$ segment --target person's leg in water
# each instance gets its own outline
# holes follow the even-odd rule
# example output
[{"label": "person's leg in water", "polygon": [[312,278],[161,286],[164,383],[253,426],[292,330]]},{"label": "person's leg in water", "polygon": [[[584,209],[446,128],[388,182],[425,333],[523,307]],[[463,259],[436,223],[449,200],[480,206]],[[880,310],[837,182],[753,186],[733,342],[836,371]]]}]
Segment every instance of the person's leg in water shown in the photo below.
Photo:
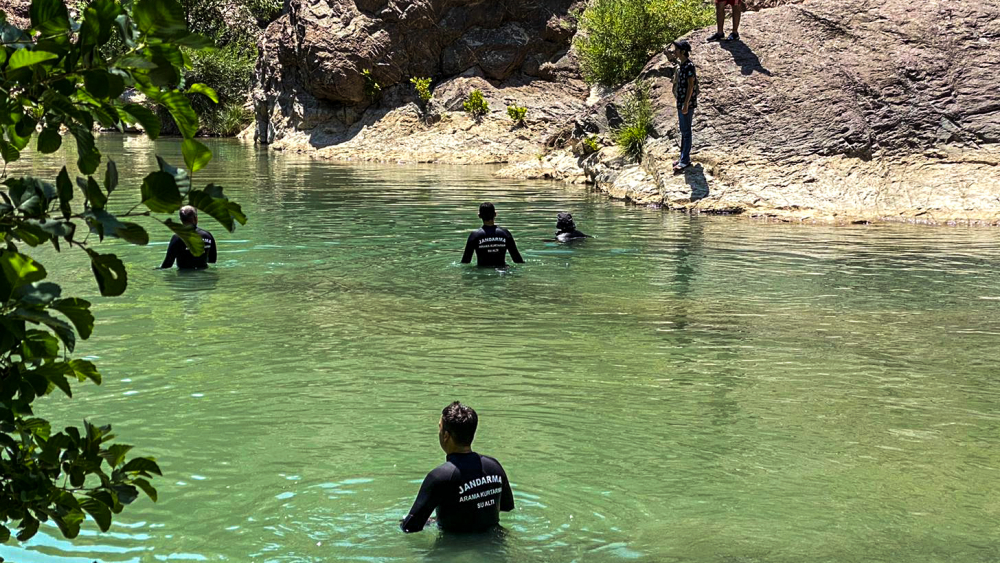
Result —
[{"label": "person's leg in water", "polygon": [[681,137],[681,154],[677,166],[679,170],[685,168],[691,164],[690,154],[692,149],[692,129],[694,108],[690,108],[687,114],[682,113],[678,108],[679,126]]}]

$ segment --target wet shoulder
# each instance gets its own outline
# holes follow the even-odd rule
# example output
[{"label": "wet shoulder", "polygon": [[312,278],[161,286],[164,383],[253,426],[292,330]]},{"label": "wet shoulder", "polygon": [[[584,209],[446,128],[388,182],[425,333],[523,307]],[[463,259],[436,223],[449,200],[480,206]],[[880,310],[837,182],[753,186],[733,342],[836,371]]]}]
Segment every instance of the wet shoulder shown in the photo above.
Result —
[{"label": "wet shoulder", "polygon": [[482,465],[485,473],[491,474],[495,474],[499,473],[503,471],[502,466],[498,460],[490,456],[479,454],[482,461]]},{"label": "wet shoulder", "polygon": [[441,482],[452,481],[456,480],[460,477],[460,473],[456,465],[449,461],[447,461],[431,471],[428,476],[436,481]]}]

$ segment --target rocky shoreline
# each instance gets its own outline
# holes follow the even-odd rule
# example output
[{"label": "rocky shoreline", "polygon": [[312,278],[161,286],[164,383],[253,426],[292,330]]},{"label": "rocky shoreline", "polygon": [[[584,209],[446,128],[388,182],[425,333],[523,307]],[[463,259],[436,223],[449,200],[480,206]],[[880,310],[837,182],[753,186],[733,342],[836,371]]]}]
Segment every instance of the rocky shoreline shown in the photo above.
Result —
[{"label": "rocky shoreline", "polygon": [[[695,166],[676,176],[670,168],[677,155],[676,113],[664,56],[653,57],[642,74],[651,85],[656,132],[646,145],[640,163],[628,163],[610,143],[611,132],[620,122],[617,110],[630,87],[614,91],[587,89],[570,46],[577,2],[550,0],[543,11],[527,16],[494,15],[487,25],[476,3],[421,4],[455,29],[439,37],[433,53],[398,55],[399,62],[427,70],[394,71],[378,104],[363,100],[359,84],[331,93],[329,80],[319,89],[310,87],[301,67],[282,66],[291,43],[302,53],[320,42],[306,34],[315,24],[291,16],[308,13],[313,0],[292,0],[289,20],[275,22],[265,35],[255,94],[258,121],[252,136],[278,150],[302,151],[323,159],[404,163],[509,164],[497,173],[497,178],[544,179],[594,186],[614,199],[692,213],[730,214],[763,219],[825,223],[898,222],[925,224],[1000,225],[1000,96],[995,77],[1000,65],[1000,8],[963,0],[915,5],[901,0],[870,0],[770,2],[777,7],[743,16],[743,42],[706,44],[707,29],[690,33],[702,91],[695,123]],[[408,74],[437,76],[449,67],[463,72],[435,82],[432,101],[424,108],[403,78]],[[461,111],[461,101],[473,87],[482,91],[492,111],[476,120]],[[363,12],[369,28],[421,28],[422,23]],[[504,112],[512,102],[529,108],[526,126],[514,126]],[[333,69],[341,74],[369,63],[356,61]],[[603,147],[592,153],[581,140],[595,137]],[[941,36],[940,22],[948,22],[948,37]],[[496,48],[503,57],[484,60]],[[455,54],[474,47],[476,54]],[[268,41],[286,40],[277,48]],[[543,56],[529,57],[538,48]]]}]

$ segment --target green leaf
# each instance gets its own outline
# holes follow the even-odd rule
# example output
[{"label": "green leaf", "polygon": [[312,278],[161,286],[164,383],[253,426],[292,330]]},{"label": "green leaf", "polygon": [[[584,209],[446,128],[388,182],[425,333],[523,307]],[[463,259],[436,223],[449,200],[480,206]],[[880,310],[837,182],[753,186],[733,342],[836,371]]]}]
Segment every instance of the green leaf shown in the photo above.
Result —
[{"label": "green leaf", "polygon": [[138,54],[132,54],[121,58],[118,62],[118,67],[123,68],[127,68],[141,70],[152,70],[157,68],[157,65],[150,59]]},{"label": "green leaf", "polygon": [[49,332],[35,329],[31,329],[26,331],[23,339],[21,343],[23,356],[26,361],[58,357],[60,348],[58,339]]},{"label": "green leaf", "polygon": [[194,83],[188,89],[188,93],[197,93],[205,95],[215,103],[219,103],[219,98],[215,90],[208,86],[202,83]]},{"label": "green leaf", "polygon": [[37,139],[37,150],[43,154],[48,154],[56,152],[61,147],[62,138],[59,132],[59,126],[54,127],[50,126],[42,130]]},{"label": "green leaf", "polygon": [[159,56],[153,56],[151,60],[156,67],[148,73],[149,79],[154,86],[165,88],[173,88],[177,86],[181,79],[181,75],[177,67],[166,58]]},{"label": "green leaf", "polygon": [[155,37],[164,38],[172,38],[188,34],[184,10],[180,3],[175,0],[139,0],[134,6],[132,14],[140,30]]},{"label": "green leaf", "polygon": [[36,282],[34,283],[22,286],[14,292],[14,298],[24,303],[30,305],[47,305],[61,296],[61,287],[57,284],[50,282]]},{"label": "green leaf", "polygon": [[118,30],[121,39],[126,46],[131,49],[135,47],[134,37],[136,32],[132,19],[126,14],[125,13],[118,15],[115,19],[115,25]]},{"label": "green leaf", "polygon": [[0,524],[0,543],[4,543],[8,541],[11,536],[10,530],[4,525]]},{"label": "green leaf", "polygon": [[176,167],[170,164],[161,157],[157,156],[157,160],[160,170],[169,174],[173,177],[182,196],[190,192],[191,186],[191,180],[189,174],[185,169]]},{"label": "green leaf", "polygon": [[141,193],[142,203],[153,212],[162,213],[172,213],[178,210],[183,204],[183,200],[173,176],[167,172],[157,171],[146,176],[141,187]]},{"label": "green leaf", "polygon": [[82,508],[95,520],[102,532],[107,532],[110,527],[112,516],[110,507],[99,501],[93,498],[87,498],[80,503]]},{"label": "green leaf", "polygon": [[173,117],[182,135],[185,139],[189,139],[195,136],[199,128],[199,123],[197,115],[192,108],[188,99],[184,94],[176,90],[171,90],[163,94],[158,101],[163,106],[167,109]]},{"label": "green leaf", "polygon": [[89,206],[96,210],[101,210],[105,207],[108,198],[102,190],[96,181],[92,176],[89,176],[85,182],[81,177],[77,179],[78,184],[83,190]]},{"label": "green leaf", "polygon": [[92,132],[78,125],[69,125],[69,130],[77,141],[78,159],[77,164],[80,171],[84,174],[93,174],[97,169],[100,163],[101,155],[95,144]]},{"label": "green leaf", "polygon": [[109,72],[102,70],[92,70],[84,73],[84,85],[86,90],[94,97],[100,99],[105,99],[109,97],[110,93]]},{"label": "green leaf", "polygon": [[159,467],[153,458],[147,457],[138,457],[130,460],[121,468],[121,472],[125,473],[141,471],[151,473],[162,476],[162,473]]},{"label": "green leaf", "polygon": [[43,36],[53,35],[66,32],[70,30],[70,24],[68,10],[61,0],[33,0],[29,9],[31,27],[41,32]]},{"label": "green leaf", "polygon": [[74,350],[76,342],[76,335],[69,323],[57,318],[42,310],[27,309],[23,307],[18,307],[11,315],[15,318],[19,318],[31,323],[44,325],[52,329],[63,342],[67,349],[71,352]]},{"label": "green leaf", "polygon": [[105,176],[104,185],[109,196],[117,186],[119,179],[117,167],[114,161],[109,159],[108,162]]},{"label": "green leaf", "polygon": [[74,375],[81,381],[88,378],[96,384],[100,385],[102,381],[102,377],[94,364],[90,361],[79,359],[75,359],[68,362],[68,366],[72,373]]},{"label": "green leaf", "polygon": [[147,480],[138,478],[133,481],[133,484],[142,489],[146,494],[153,502],[157,502],[157,491]]},{"label": "green leaf", "polygon": [[8,142],[6,140],[0,139],[0,156],[5,162],[10,163],[18,160],[21,152]]},{"label": "green leaf", "polygon": [[27,541],[35,535],[39,528],[39,521],[31,516],[25,516],[21,521],[18,527],[20,530],[16,536],[16,540],[23,542]]},{"label": "green leaf", "polygon": [[107,449],[101,452],[100,456],[107,461],[112,468],[116,467],[123,462],[126,454],[134,447],[130,445],[114,444]]},{"label": "green leaf", "polygon": [[127,104],[121,109],[136,122],[140,124],[148,137],[153,140],[157,139],[161,130],[161,123],[159,117],[149,109],[143,106],[136,104]]},{"label": "green leaf", "polygon": [[8,65],[8,69],[11,70],[32,66],[47,61],[60,58],[56,54],[43,51],[30,51],[26,49],[19,49],[11,56]]},{"label": "green leaf", "polygon": [[185,139],[182,143],[182,153],[186,164],[192,173],[194,173],[200,170],[211,161],[213,155],[211,151],[203,144],[193,139]]},{"label": "green leaf", "polygon": [[52,237],[65,238],[71,239],[75,231],[75,225],[71,222],[52,219],[29,219],[24,223],[37,227]]},{"label": "green leaf", "polygon": [[6,127],[8,140],[15,149],[22,151],[28,144],[30,140],[30,133],[23,135],[18,133],[19,125],[12,125]]},{"label": "green leaf", "polygon": [[82,339],[87,339],[91,335],[94,325],[94,317],[90,310],[91,303],[81,298],[66,298],[53,302],[50,306],[50,308],[59,312],[66,316],[73,324]]},{"label": "green leaf", "polygon": [[149,243],[149,236],[143,227],[135,223],[121,222],[113,215],[103,210],[91,210],[85,213],[84,217],[92,232],[96,233],[103,242],[105,236],[120,238],[132,244],[145,245]]},{"label": "green leaf", "polygon": [[122,294],[127,286],[127,272],[123,263],[113,254],[100,254],[90,249],[85,249],[91,259],[92,270],[95,276],[101,294],[105,296],[117,296]]},{"label": "green leaf", "polygon": [[208,214],[214,218],[230,232],[235,231],[235,222],[245,225],[247,220],[239,204],[230,201],[223,194],[221,188],[210,183],[205,190],[192,190],[189,194],[189,203],[195,208]]},{"label": "green leaf", "polygon": [[163,223],[169,228],[183,241],[193,256],[201,256],[204,252],[204,241],[201,236],[197,231],[194,225],[180,224],[168,219]]},{"label": "green leaf", "polygon": [[80,509],[74,509],[64,515],[52,514],[52,520],[56,523],[64,537],[72,540],[78,536],[80,529],[80,525],[86,517]]},{"label": "green leaf", "polygon": [[69,202],[73,199],[74,193],[72,183],[69,178],[66,167],[64,166],[57,177],[57,190],[60,203],[60,209],[64,217],[68,219],[73,213]]},{"label": "green leaf", "polygon": [[23,285],[32,283],[44,279],[47,274],[44,268],[30,257],[10,250],[2,250],[0,254],[0,268],[7,283],[7,295],[0,295],[0,297],[8,297],[11,291]]}]

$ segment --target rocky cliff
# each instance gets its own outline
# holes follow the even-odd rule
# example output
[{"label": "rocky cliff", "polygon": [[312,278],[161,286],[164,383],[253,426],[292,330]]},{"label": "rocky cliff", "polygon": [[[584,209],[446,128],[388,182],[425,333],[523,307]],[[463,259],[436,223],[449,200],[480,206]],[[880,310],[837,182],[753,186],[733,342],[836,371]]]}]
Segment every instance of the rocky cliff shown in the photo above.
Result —
[{"label": "rocky cliff", "polygon": [[[676,112],[664,56],[653,57],[643,73],[653,88],[656,130],[639,164],[626,163],[612,146],[584,156],[579,141],[595,133],[606,146],[617,121],[617,108],[628,91],[591,93],[582,85],[570,46],[579,5],[569,0],[289,0],[287,13],[265,33],[254,98],[257,115],[256,139],[279,148],[308,150],[328,158],[428,162],[518,162],[500,176],[544,177],[592,183],[616,197],[680,209],[834,221],[891,219],[934,222],[1000,222],[1000,4],[973,0],[840,0],[759,0],[761,11],[744,14],[741,43],[706,43],[710,29],[690,33],[701,84],[701,98],[695,122],[695,166],[677,177],[670,171],[677,147]],[[461,100],[473,86],[484,91],[493,112],[480,122],[461,113]],[[434,101],[422,109],[408,80],[412,76],[434,77]],[[504,105],[515,102],[529,107],[527,127],[512,127],[504,114]],[[383,88],[380,101],[366,96],[364,69]]]},{"label": "rocky cliff", "polygon": [[[584,110],[585,90],[568,47],[576,27],[572,11],[581,7],[573,0],[289,0],[285,14],[265,31],[253,97],[257,119],[255,140],[285,149],[327,149],[317,154],[333,157],[415,161],[506,162],[512,155],[535,152],[553,124],[561,125]],[[462,100],[473,87],[482,91],[492,110],[481,123],[461,114]],[[434,78],[434,97],[424,109],[409,81],[412,76]],[[528,126],[512,130],[510,121],[503,123],[507,104],[528,106]],[[379,94],[373,95],[373,84],[378,84]]]},{"label": "rocky cliff", "polygon": [[[658,137],[649,142],[640,165],[625,164],[611,147],[584,158],[557,151],[542,162],[525,163],[502,173],[511,176],[543,176],[592,181],[616,197],[681,209],[739,213],[788,218],[845,221],[889,219],[930,222],[999,223],[1000,212],[1000,4],[960,0],[915,3],[904,0],[809,1],[744,15],[741,43],[705,43],[709,29],[690,34],[702,89],[694,132],[696,166],[676,177],[670,168],[677,155],[676,111],[665,56],[656,56],[642,72],[652,85]],[[620,92],[589,109],[562,132],[568,146],[587,132],[606,134],[615,123],[616,108],[625,92]]]}]

